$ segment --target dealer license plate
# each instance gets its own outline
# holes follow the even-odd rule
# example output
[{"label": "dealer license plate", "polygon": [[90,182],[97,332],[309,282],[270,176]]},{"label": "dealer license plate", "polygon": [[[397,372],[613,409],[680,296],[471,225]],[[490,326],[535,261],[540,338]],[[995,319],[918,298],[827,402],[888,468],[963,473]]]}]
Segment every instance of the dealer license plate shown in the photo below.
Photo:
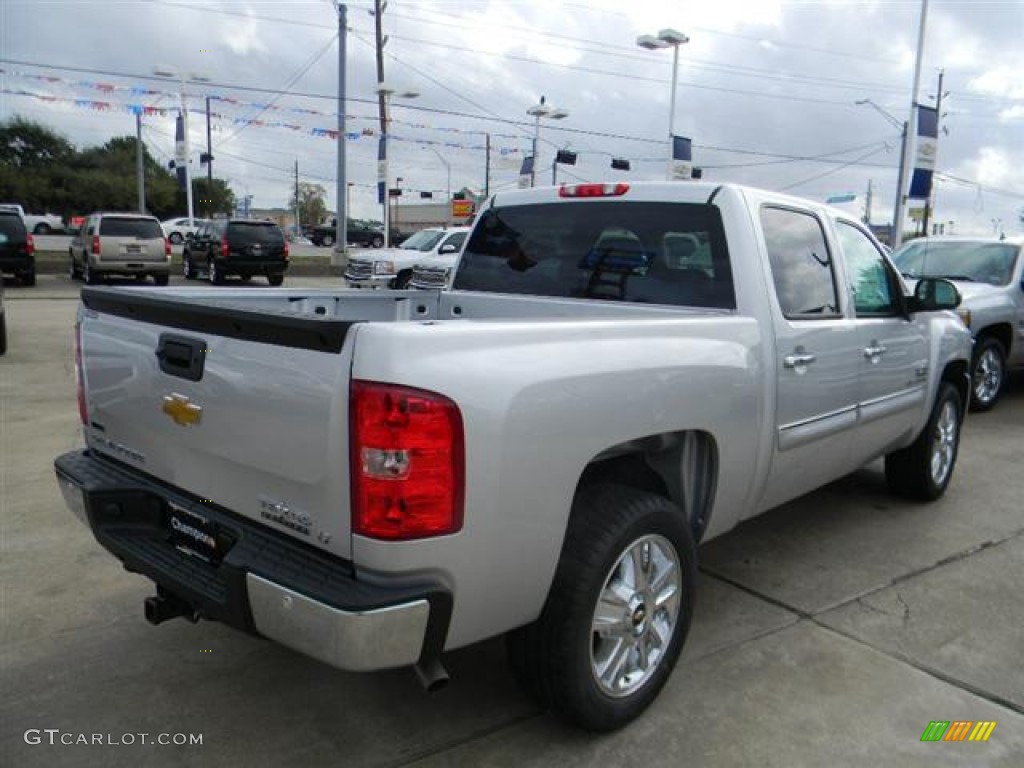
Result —
[{"label": "dealer license plate", "polygon": [[166,525],[169,531],[171,543],[180,551],[209,563],[218,563],[224,552],[224,541],[215,523],[202,515],[169,501],[166,516]]}]

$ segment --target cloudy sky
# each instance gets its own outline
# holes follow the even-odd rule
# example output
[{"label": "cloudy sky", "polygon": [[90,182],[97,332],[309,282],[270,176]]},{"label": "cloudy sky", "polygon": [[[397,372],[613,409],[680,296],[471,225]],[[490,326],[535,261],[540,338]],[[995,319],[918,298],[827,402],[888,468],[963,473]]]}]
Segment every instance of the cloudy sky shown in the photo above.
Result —
[{"label": "cloudy sky", "polygon": [[[539,164],[547,181],[557,147],[579,153],[575,167],[559,166],[559,181],[664,177],[673,53],[637,48],[636,36],[674,27],[691,38],[680,51],[675,132],[693,140],[693,157],[708,179],[746,183],[818,199],[852,192],[859,197],[848,206],[863,212],[868,184],[873,188],[872,222],[891,221],[899,152],[899,129],[878,110],[854,103],[868,98],[898,124],[909,117],[921,0],[632,0],[390,0],[381,20],[386,34],[385,81],[397,91],[418,91],[418,98],[392,100],[390,179],[401,178],[407,202],[423,191],[444,192],[450,166],[451,188],[484,188],[488,136],[491,192],[513,186],[534,134],[534,121],[525,113],[541,99],[570,113],[562,121],[542,120]],[[179,85],[153,76],[155,68],[205,76],[210,82],[186,84],[194,152],[205,146],[205,96],[211,96],[215,175],[228,178],[237,195],[251,194],[257,207],[286,206],[296,161],[301,179],[325,185],[335,205],[338,59],[337,14],[329,0],[104,0],[0,0],[0,120],[19,114],[55,127],[80,147],[135,132],[131,104],[146,107],[143,138],[157,158],[170,160]],[[938,148],[935,221],[952,222],[957,233],[1021,232],[1020,213],[1024,204],[1024,3],[1020,0],[929,0],[919,100],[932,105],[942,69],[944,129]],[[347,3],[347,174],[353,215],[379,217],[375,193],[377,113],[373,2]],[[629,173],[608,168],[612,156],[631,160]]]}]

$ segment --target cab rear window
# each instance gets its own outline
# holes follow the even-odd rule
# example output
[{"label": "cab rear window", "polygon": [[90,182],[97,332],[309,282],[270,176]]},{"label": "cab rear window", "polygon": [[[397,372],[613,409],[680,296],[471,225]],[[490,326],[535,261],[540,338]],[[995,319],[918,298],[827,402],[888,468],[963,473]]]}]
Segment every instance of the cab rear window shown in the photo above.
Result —
[{"label": "cab rear window", "polygon": [[716,207],[698,204],[609,201],[582,201],[491,208],[483,213],[466,246],[452,287],[458,289],[557,297],[582,298],[713,308],[735,308],[735,297],[729,257],[721,218]]},{"label": "cab rear window", "polygon": [[120,237],[132,237],[140,239],[160,239],[164,237],[162,229],[158,221],[149,219],[127,218],[104,216],[101,220],[99,234],[103,236]]}]

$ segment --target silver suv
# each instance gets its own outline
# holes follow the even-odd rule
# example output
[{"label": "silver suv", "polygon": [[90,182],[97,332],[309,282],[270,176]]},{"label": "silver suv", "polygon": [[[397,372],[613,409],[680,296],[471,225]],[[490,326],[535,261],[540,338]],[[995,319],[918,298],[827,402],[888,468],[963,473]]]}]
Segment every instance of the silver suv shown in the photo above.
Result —
[{"label": "silver suv", "polygon": [[88,217],[74,234],[69,248],[70,264],[69,272],[72,279],[82,278],[88,284],[96,284],[110,274],[131,275],[141,280],[150,275],[157,285],[168,285],[172,250],[159,221],[153,216],[130,213],[94,213]]}]

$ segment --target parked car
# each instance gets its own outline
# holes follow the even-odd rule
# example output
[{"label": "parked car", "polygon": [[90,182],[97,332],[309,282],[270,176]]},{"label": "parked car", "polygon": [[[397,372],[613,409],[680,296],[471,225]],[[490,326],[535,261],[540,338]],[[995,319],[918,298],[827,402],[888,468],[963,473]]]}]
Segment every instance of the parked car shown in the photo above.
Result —
[{"label": "parked car", "polygon": [[[893,491],[925,502],[941,497],[953,479],[968,383],[971,336],[954,314],[958,291],[947,279],[922,278],[911,293],[863,223],[853,215],[791,196],[724,183],[619,183],[503,191],[481,212],[460,259],[452,291],[421,292],[413,302],[384,292],[295,290],[268,296],[249,291],[172,289],[154,297],[123,289],[83,289],[74,335],[77,395],[85,447],[56,458],[57,483],[70,510],[126,568],[155,582],[144,613],[153,625],[178,617],[212,619],[268,638],[336,667],[359,672],[412,665],[428,689],[445,683],[442,653],[506,633],[513,673],[541,705],[592,731],[610,731],[638,717],[667,683],[685,642],[698,586],[697,546],[774,507],[885,456],[885,477]],[[109,590],[83,580],[80,603],[112,599]],[[270,689],[260,707],[279,703]],[[874,488],[862,503],[877,504]]]},{"label": "parked car", "polygon": [[97,212],[90,215],[74,235],[69,248],[70,263],[69,274],[72,280],[82,278],[88,285],[96,284],[111,275],[132,276],[141,281],[151,276],[157,285],[168,285],[172,250],[159,221],[153,216],[131,213]]},{"label": "parked car", "polygon": [[446,256],[456,259],[470,231],[468,227],[428,228],[411,235],[398,247],[384,250],[368,255],[350,255],[344,274],[348,285],[355,288],[376,288],[387,287],[401,289],[409,286],[415,265],[427,258],[434,256]]},{"label": "parked car", "polygon": [[930,237],[910,241],[892,253],[893,262],[906,278],[945,277],[956,284],[963,298],[958,313],[971,331],[975,341],[971,367],[972,388],[971,405],[973,410],[984,411],[993,407],[998,400],[1010,368],[1024,366],[1024,238],[1002,239],[991,237]]},{"label": "parked car", "polygon": [[32,286],[36,282],[35,249],[33,237],[28,231],[21,215],[11,208],[0,208],[0,280],[4,273],[11,274],[18,278],[24,286]]},{"label": "parked car", "polygon": [[7,338],[6,319],[4,303],[4,286],[2,276],[0,276],[0,356],[4,355],[7,350]]},{"label": "parked car", "polygon": [[257,275],[264,275],[272,286],[282,286],[290,255],[289,246],[280,225],[268,220],[230,219],[206,221],[199,227],[195,236],[186,242],[183,252],[183,274],[186,279],[193,280],[204,274],[212,284],[222,284],[227,276],[237,276],[246,281]]},{"label": "parked car", "polygon": [[160,223],[165,235],[171,244],[178,245],[184,243],[186,239],[194,236],[198,228],[205,220],[194,218],[190,220],[186,217],[167,220]]},{"label": "parked car", "polygon": [[[346,230],[346,235],[348,243],[367,247],[380,248],[384,246],[384,233],[381,229],[355,221],[349,220]],[[314,227],[309,233],[309,238],[315,246],[331,246],[335,245],[337,220],[333,219],[328,223]]]}]

